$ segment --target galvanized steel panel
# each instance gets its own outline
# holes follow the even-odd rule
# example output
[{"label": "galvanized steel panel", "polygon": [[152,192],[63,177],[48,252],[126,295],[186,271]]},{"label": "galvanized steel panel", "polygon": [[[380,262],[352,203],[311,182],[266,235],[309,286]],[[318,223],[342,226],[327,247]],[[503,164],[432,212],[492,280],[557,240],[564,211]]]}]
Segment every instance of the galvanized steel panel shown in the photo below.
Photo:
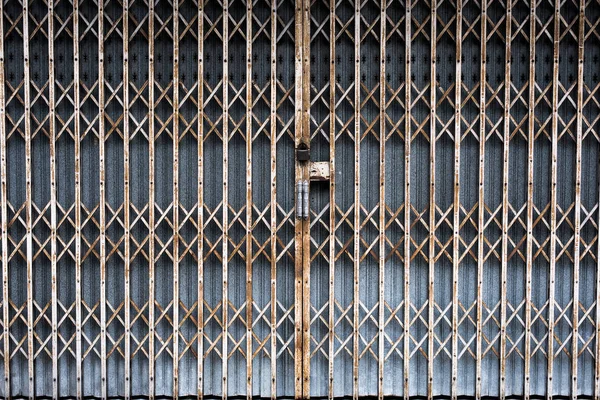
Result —
[{"label": "galvanized steel panel", "polygon": [[584,115],[597,112],[598,96],[593,59],[598,52],[598,2],[425,1],[335,2],[323,0],[310,2],[310,128],[312,152],[316,160],[330,160],[332,185],[315,183],[312,188],[310,275],[310,380],[303,394],[315,396],[485,396],[580,395],[597,396],[598,324],[597,314],[598,276],[597,248],[598,192],[598,124]]},{"label": "galvanized steel panel", "polygon": [[[600,396],[599,148],[600,116],[600,2],[594,0],[537,1],[497,0],[252,0],[101,0],[7,0],[0,3],[0,198],[2,283],[0,397],[320,397],[467,397]],[[296,160],[295,148],[303,143],[310,146],[311,162]]]}]

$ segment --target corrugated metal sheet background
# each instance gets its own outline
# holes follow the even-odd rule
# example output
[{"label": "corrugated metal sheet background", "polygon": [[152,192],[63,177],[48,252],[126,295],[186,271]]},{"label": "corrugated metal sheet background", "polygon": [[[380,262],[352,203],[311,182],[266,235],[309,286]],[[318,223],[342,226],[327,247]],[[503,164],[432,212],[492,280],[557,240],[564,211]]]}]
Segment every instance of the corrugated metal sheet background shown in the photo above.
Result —
[{"label": "corrugated metal sheet background", "polygon": [[[599,223],[600,7],[598,0],[537,1],[464,0],[296,1],[126,1],[2,1],[0,80],[2,275],[1,395],[5,397],[255,396],[259,397],[426,396],[599,396],[600,392]],[[295,142],[310,139],[312,160],[330,161],[331,182],[312,182],[310,220],[295,220],[295,181],[308,178],[308,164],[294,161]]]},{"label": "corrugated metal sheet background", "polygon": [[311,141],[318,160],[334,156],[334,189],[314,187],[313,220],[311,226],[311,335],[310,394],[324,396],[378,394],[502,396],[507,395],[598,395],[597,299],[598,113],[598,2],[556,2],[438,1],[335,3],[317,1],[311,4]]}]

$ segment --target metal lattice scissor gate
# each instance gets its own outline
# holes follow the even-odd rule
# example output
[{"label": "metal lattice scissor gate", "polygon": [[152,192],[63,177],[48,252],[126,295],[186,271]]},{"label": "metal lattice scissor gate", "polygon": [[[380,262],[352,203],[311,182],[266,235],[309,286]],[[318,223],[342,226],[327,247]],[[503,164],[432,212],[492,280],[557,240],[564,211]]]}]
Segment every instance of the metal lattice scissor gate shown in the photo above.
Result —
[{"label": "metal lattice scissor gate", "polygon": [[1,303],[1,397],[267,397],[470,397],[600,396],[600,189],[600,2],[596,0],[355,0],[3,0],[0,25]]}]

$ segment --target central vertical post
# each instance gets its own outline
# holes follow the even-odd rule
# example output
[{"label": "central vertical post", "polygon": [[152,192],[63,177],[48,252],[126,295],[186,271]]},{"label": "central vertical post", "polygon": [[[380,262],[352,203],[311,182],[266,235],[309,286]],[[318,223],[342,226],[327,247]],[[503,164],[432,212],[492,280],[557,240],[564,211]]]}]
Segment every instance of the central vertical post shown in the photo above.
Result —
[{"label": "central vertical post", "polygon": [[[309,263],[310,223],[309,218],[296,218],[295,223],[295,398],[305,398],[309,396],[310,331],[310,267]],[[310,144],[309,123],[309,0],[296,0],[295,7],[295,143],[296,149],[301,143]],[[296,182],[309,180],[308,163],[295,160],[295,176]],[[295,202],[302,202],[298,195]]]}]

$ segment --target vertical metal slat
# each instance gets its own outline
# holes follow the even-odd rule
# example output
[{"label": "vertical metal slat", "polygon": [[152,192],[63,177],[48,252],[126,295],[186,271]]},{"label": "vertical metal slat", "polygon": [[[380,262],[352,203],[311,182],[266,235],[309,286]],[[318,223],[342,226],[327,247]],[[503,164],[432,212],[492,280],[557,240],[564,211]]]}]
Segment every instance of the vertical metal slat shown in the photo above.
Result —
[{"label": "vertical metal slat", "polygon": [[461,62],[462,54],[462,20],[463,4],[462,0],[457,0],[455,44],[456,44],[456,55],[454,115],[454,185],[453,208],[453,250],[452,261],[453,265],[452,304],[452,371],[451,392],[452,400],[456,399],[458,392],[457,388],[458,368],[458,289],[459,267],[460,223],[460,156],[462,135],[461,130],[462,82],[462,66]]},{"label": "vertical metal slat", "polygon": [[52,357],[52,394],[54,398],[58,398],[58,336],[57,332],[58,316],[57,291],[57,200],[56,177],[56,139],[55,116],[55,85],[54,62],[54,0],[49,0],[48,5],[48,72],[49,76],[48,80],[49,94],[48,104],[49,108],[50,160],[50,190],[51,212],[51,288],[52,315],[51,317]]},{"label": "vertical metal slat", "polygon": [[510,129],[510,112],[511,98],[510,94],[512,89],[511,78],[511,68],[512,16],[512,0],[507,0],[506,5],[505,65],[504,76],[503,130],[503,166],[502,179],[503,183],[502,200],[502,227],[501,250],[501,299],[500,312],[501,316],[500,329],[500,361],[499,394],[501,400],[505,400],[506,390],[506,379],[505,372],[506,368],[507,320],[507,285],[508,243],[509,209],[508,189],[509,185],[509,161],[510,139],[511,134]]},{"label": "vertical metal slat", "polygon": [[223,179],[222,222],[223,229],[222,234],[222,297],[221,301],[222,307],[222,324],[223,328],[222,337],[222,394],[225,399],[228,395],[227,387],[228,361],[229,356],[228,351],[229,332],[228,327],[229,322],[228,315],[229,302],[228,297],[228,263],[229,259],[228,246],[229,217],[228,184],[228,173],[229,165],[228,161],[229,143],[229,100],[228,96],[229,82],[229,70],[228,66],[229,52],[228,48],[229,36],[229,0],[223,0],[223,62],[222,66],[223,70],[222,80],[223,106],[222,144]]},{"label": "vertical metal slat", "polygon": [[487,0],[481,0],[481,35],[479,38],[480,42],[479,79],[479,188],[478,193],[479,199],[477,205],[477,318],[475,374],[475,397],[479,399],[481,396],[481,364],[482,340],[483,302],[482,294],[483,286],[483,261],[485,256],[484,249],[484,242],[485,194],[485,151],[486,131],[485,127],[486,123],[485,118],[485,97],[487,86],[486,72],[487,40]]},{"label": "vertical metal slat", "polygon": [[246,63],[245,67],[246,83],[245,82],[246,96],[245,102],[246,108],[246,172],[245,237],[246,252],[245,256],[246,266],[246,393],[249,397],[252,393],[252,383],[253,361],[254,356],[252,348],[253,340],[253,308],[252,277],[253,273],[252,226],[253,203],[252,186],[252,145],[254,133],[252,124],[253,112],[253,101],[252,56],[253,42],[252,25],[253,21],[252,8],[253,0],[246,0]]},{"label": "vertical metal slat", "polygon": [[[8,253],[8,236],[7,187],[8,183],[7,168],[7,143],[5,99],[5,71],[4,32],[4,18],[0,18],[0,185],[1,197],[0,202],[2,246],[2,281],[3,343],[4,386],[4,393],[7,398],[11,393],[10,376],[10,332],[9,327],[10,323],[9,312],[9,295],[8,290],[9,286],[8,277],[9,272]],[[0,15],[4,15],[4,2],[0,2]]]},{"label": "vertical metal slat", "polygon": [[155,278],[155,173],[154,169],[155,163],[155,133],[154,129],[155,109],[155,102],[154,91],[155,87],[154,78],[154,61],[155,53],[154,49],[155,39],[154,25],[155,13],[155,0],[148,0],[149,12],[148,23],[149,56],[148,93],[149,99],[148,104],[149,112],[148,136],[149,144],[149,172],[148,223],[149,227],[148,240],[149,277],[148,288],[148,323],[149,327],[148,338],[148,356],[149,362],[148,371],[149,379],[148,383],[149,387],[149,397],[153,398],[155,391],[155,384],[154,380],[155,370],[155,350],[154,346],[155,336],[155,292],[154,288]]},{"label": "vertical metal slat", "polygon": [[330,60],[329,75],[329,82],[330,86],[329,97],[329,141],[330,171],[329,194],[330,209],[329,212],[329,253],[329,277],[328,298],[329,299],[328,310],[328,394],[330,398],[334,396],[333,385],[334,373],[335,343],[335,247],[336,222],[335,189],[335,158],[336,146],[335,141],[336,137],[335,116],[336,93],[337,85],[335,77],[335,64],[336,50],[335,46],[336,38],[336,0],[329,0],[330,11],[329,16],[330,29],[329,36],[329,56]]},{"label": "vertical metal slat", "polygon": [[[301,218],[296,218],[294,228],[295,246],[294,253],[295,275],[294,315],[295,335],[295,352],[294,356],[295,382],[295,398],[302,398],[304,394],[309,392],[307,387],[309,384],[308,379],[309,375],[304,371],[305,353],[303,349],[308,328],[305,326],[303,304],[304,283],[303,236],[304,225]],[[304,24],[303,20],[305,0],[295,0],[295,72],[294,93],[295,97],[294,124],[294,143],[296,147],[302,139],[303,95],[303,86],[302,88],[304,65],[303,59],[304,53],[303,39],[304,29]],[[296,162],[295,167],[295,181],[298,186],[302,178],[302,167]],[[302,200],[298,189],[295,198],[297,207]]]},{"label": "vertical metal slat", "polygon": [[548,359],[547,368],[547,395],[550,400],[553,396],[554,345],[555,311],[555,295],[556,263],[557,223],[557,163],[558,141],[558,102],[559,48],[560,34],[559,30],[560,24],[559,3],[556,3],[554,9],[553,24],[553,58],[552,99],[551,146],[551,202],[550,207],[551,211],[550,216],[550,257],[548,315],[548,346],[547,355]]},{"label": "vertical metal slat", "polygon": [[478,220],[477,225],[478,235],[477,242],[478,246],[477,251],[477,287],[476,291],[477,303],[476,346],[476,366],[475,395],[478,400],[481,396],[482,376],[481,364],[482,352],[482,339],[483,303],[482,295],[484,274],[484,242],[485,238],[484,234],[485,202],[485,153],[486,131],[486,99],[487,81],[486,77],[487,35],[487,8],[488,4],[487,0],[482,0],[481,5],[480,64],[479,101],[479,174],[478,203]]},{"label": "vertical metal slat", "polygon": [[[594,354],[595,362],[594,387],[594,394],[596,397],[600,397],[600,243],[596,243],[596,278],[595,311],[595,350]],[[596,198],[599,209],[596,214],[596,224],[597,228],[596,233],[598,239],[600,239],[600,176],[599,176],[596,183],[597,187],[596,194],[598,195]],[[600,25],[600,20],[594,25],[597,29]],[[597,161],[598,162],[597,167],[600,167],[600,156]],[[600,4],[600,0],[596,2]]]},{"label": "vertical metal slat", "polygon": [[[59,356],[70,349],[58,352],[64,341],[69,346],[58,329],[62,322],[59,320],[61,307],[65,307],[65,321],[73,314],[76,380],[76,397],[84,397],[82,360],[88,354],[99,364],[100,379],[90,375],[90,383],[101,388],[101,397],[108,397],[108,341],[111,341],[107,326],[112,320],[107,317],[110,305],[107,298],[110,289],[107,280],[112,276],[107,272],[107,244],[112,245],[110,237],[111,218],[107,218],[107,210],[111,210],[107,198],[107,166],[111,171],[106,156],[110,155],[107,135],[112,130],[104,124],[112,118],[111,109],[107,104],[114,98],[105,94],[105,89],[110,88],[108,80],[109,68],[105,52],[111,41],[104,33],[111,32],[116,24],[111,24],[111,30],[104,31],[106,21],[112,21],[112,9],[103,0],[93,5],[98,7],[98,20],[91,23],[90,31],[98,29],[98,60],[93,61],[98,66],[98,87],[86,92],[88,100],[97,95],[99,124],[97,133],[90,127],[90,132],[99,137],[98,154],[92,164],[99,163],[99,170],[90,172],[99,178],[99,203],[97,212],[93,207],[89,222],[98,214],[99,238],[92,240],[92,247],[99,246],[100,281],[94,284],[94,293],[99,293],[99,298],[95,298],[89,308],[90,315],[86,316],[82,282],[82,258],[87,256],[81,252],[87,241],[82,232],[82,190],[85,186],[81,180],[81,150],[80,120],[89,117],[81,114],[79,53],[79,0],[73,0],[72,29],[73,29],[74,89],[63,90],[74,98],[73,134],[74,135],[75,200],[74,201],[75,308],[60,303],[58,249],[62,244],[59,213],[63,211],[59,203],[59,183],[61,178],[57,173],[60,169],[57,150],[62,130],[57,131],[57,121],[62,122],[58,105],[61,97],[56,95],[56,57],[58,57],[58,39],[55,34],[72,27],[63,27],[60,17],[54,15],[58,5],[54,0],[46,2],[47,9],[41,9],[48,20],[38,24],[37,8],[40,4],[22,0],[21,17],[15,22],[3,14],[7,13],[7,1],[0,5],[4,18],[0,21],[0,185],[1,185],[0,215],[2,226],[4,386],[6,396],[12,395],[11,378],[14,379],[16,364],[11,365],[11,345],[16,339],[10,334],[12,306],[9,292],[9,260],[12,240],[8,231],[12,206],[8,201],[10,167],[8,158],[10,155],[7,143],[10,140],[6,130],[11,117],[5,109],[5,91],[10,83],[5,82],[5,47],[10,39],[4,34],[5,23],[12,24],[9,31],[15,30],[22,36],[23,60],[17,59],[17,63],[23,63],[22,87],[13,88],[19,102],[22,102],[24,117],[16,122],[23,125],[25,186],[25,203],[23,207],[25,236],[23,244],[26,271],[26,305],[16,306],[14,311],[27,331],[22,350],[19,343],[16,348],[24,355],[23,373],[26,363],[28,387],[22,390],[31,398],[45,393],[36,393],[36,381],[39,381],[41,372],[38,371],[40,357],[51,341],[51,356],[48,357],[48,367],[51,365],[52,396],[59,397],[60,369]],[[574,25],[568,25],[561,15],[561,3],[553,3],[552,134],[551,133],[550,204],[546,204],[550,211],[549,293],[547,319],[544,322],[545,314],[534,308],[533,297],[534,260],[537,256],[536,249],[537,234],[534,229],[537,223],[534,195],[540,189],[536,184],[540,179],[535,168],[534,156],[543,150],[534,144],[537,136],[536,107],[544,95],[536,84],[536,67],[541,67],[536,60],[536,35],[541,35],[540,30],[549,32],[552,29],[540,22],[540,5],[537,2],[528,3],[526,12],[529,15],[520,29],[528,31],[529,63],[523,67],[528,70],[527,88],[523,87],[526,115],[526,150],[518,138],[512,141],[515,149],[510,149],[511,125],[520,125],[519,121],[511,121],[511,92],[514,89],[511,79],[511,45],[513,39],[513,1],[506,1],[506,64],[504,65],[503,158],[502,161],[503,193],[502,193],[500,334],[500,395],[503,399],[506,394],[506,376],[510,376],[511,367],[508,358],[524,357],[524,398],[530,397],[537,393],[532,393],[532,384],[538,375],[538,349],[544,353],[544,345],[547,346],[548,365],[542,366],[548,375],[545,377],[549,397],[558,389],[552,382],[567,373],[554,350],[558,339],[555,336],[557,246],[560,245],[560,192],[556,191],[559,181],[558,156],[561,154],[559,145],[561,117],[557,109],[563,100],[559,95],[561,86],[559,54],[561,29],[566,29],[575,36]],[[416,108],[420,93],[416,102],[413,104],[410,56],[412,55],[412,3],[407,1],[405,7],[405,52],[404,136],[405,166],[404,233],[403,373],[405,399],[411,394],[411,344],[415,344],[410,330],[422,322],[427,327],[427,337],[417,344],[413,354],[426,352],[427,394],[432,396],[438,392],[434,386],[434,365],[437,373],[436,354],[437,338],[434,332],[438,306],[435,301],[436,262],[442,221],[446,220],[438,214],[438,203],[436,202],[436,168],[439,168],[438,121],[443,107],[438,104],[436,71],[445,69],[436,66],[437,45],[443,45],[436,25],[440,23],[445,30],[441,33],[455,39],[456,51],[454,108],[454,154],[453,154],[453,175],[454,175],[452,218],[452,335],[451,340],[451,394],[453,399],[462,394],[463,388],[459,384],[459,354],[468,354],[470,348],[459,353],[459,348],[463,348],[459,333],[461,292],[459,292],[459,278],[462,272],[459,261],[462,241],[461,232],[462,62],[463,0],[456,0],[456,32],[448,33],[446,22],[438,18],[437,1],[431,0],[429,23],[430,23],[430,52],[431,81],[429,87],[429,167],[430,175],[428,221],[419,221],[427,229],[427,316],[410,321],[414,310],[409,297],[411,296],[411,251],[414,237],[411,237],[411,216],[412,214],[410,183],[411,184],[411,158],[413,108]],[[131,398],[132,340],[141,339],[141,346],[148,346],[149,368],[149,396],[154,397],[157,366],[155,345],[157,323],[154,316],[158,307],[155,300],[155,124],[159,120],[155,114],[155,44],[159,44],[159,34],[154,31],[154,21],[161,19],[154,15],[155,1],[149,1],[149,87],[145,95],[149,97],[149,120],[148,258],[149,257],[148,309],[148,336],[135,339],[131,330],[131,307],[130,268],[131,266],[131,211],[129,204],[133,193],[130,185],[131,159],[129,50],[133,40],[130,41],[129,24],[135,15],[131,13],[129,0],[124,0],[121,19],[123,39],[123,221],[118,222],[124,224],[124,350],[114,347],[117,352],[123,351],[126,398]],[[589,365],[582,357],[588,342],[583,341],[584,322],[587,330],[587,318],[579,303],[582,276],[579,270],[583,253],[585,255],[591,245],[582,235],[581,225],[587,221],[588,212],[581,200],[582,169],[586,162],[584,145],[586,104],[583,91],[587,88],[584,75],[584,44],[586,39],[586,8],[589,2],[585,0],[578,1],[572,320],[565,316],[566,323],[571,323],[570,350],[560,350],[570,357],[570,392],[575,397],[582,386],[579,375]],[[354,87],[350,88],[354,115],[353,276],[351,321],[352,397],[357,398],[364,393],[359,380],[362,377],[361,351],[362,337],[360,336],[361,295],[361,242],[362,238],[361,178],[364,178],[364,167],[361,170],[361,118],[364,111],[361,106],[361,92],[360,75],[364,72],[361,65],[362,50],[361,34],[372,27],[362,28],[365,16],[362,1],[353,2]],[[480,398],[485,392],[481,379],[486,375],[482,353],[486,337],[482,326],[484,320],[485,308],[484,278],[486,277],[485,250],[488,239],[484,233],[486,215],[485,192],[489,189],[486,187],[486,172],[491,165],[485,154],[491,144],[486,142],[486,113],[491,105],[486,104],[489,68],[485,68],[488,44],[488,0],[482,0],[479,30],[481,30],[479,72],[479,176],[477,230],[477,297],[476,347],[475,358],[475,397]],[[219,218],[223,228],[220,245],[222,246],[222,298],[220,303],[223,330],[218,340],[221,340],[222,384],[223,398],[228,395],[229,360],[232,356],[233,312],[229,308],[228,271],[231,245],[228,230],[230,229],[229,174],[234,174],[233,164],[228,164],[230,151],[233,150],[232,123],[229,107],[229,75],[236,69],[229,66],[229,36],[237,30],[230,26],[233,3],[223,0],[223,78],[222,81],[223,130],[223,198]],[[388,1],[382,0],[378,5],[380,31],[373,36],[379,36],[379,220],[378,235],[377,396],[382,399],[389,374],[385,361],[386,334],[385,327],[386,303],[385,283],[387,276],[386,266],[386,197],[389,187],[386,188],[387,85],[384,77],[390,68],[385,65]],[[246,125],[246,155],[245,243],[245,353],[246,395],[253,396],[256,371],[252,361],[258,354],[254,354],[253,318],[253,204],[252,181],[253,181],[254,84],[251,71],[257,67],[252,65],[254,8],[258,6],[252,1],[246,3],[246,70],[245,84]],[[277,178],[277,151],[278,98],[277,63],[277,6],[275,0],[268,5],[270,14],[270,93],[264,97],[269,101],[270,143],[269,143],[271,173],[269,226],[270,226],[270,393],[274,399],[278,395],[277,363],[279,303],[277,301],[277,224],[278,217],[276,178]],[[173,3],[173,321],[172,321],[173,359],[173,397],[178,397],[180,382],[179,340],[185,340],[180,336],[180,193],[179,192],[180,123],[180,51],[183,54],[183,45],[180,43],[179,8],[183,3]],[[296,376],[296,397],[309,397],[311,388],[309,383],[311,334],[310,329],[310,220],[296,220],[295,373]],[[336,240],[336,208],[335,208],[336,95],[337,91],[334,59],[336,54],[336,8],[339,4],[329,0],[329,31],[330,81],[329,87],[329,150],[331,179],[329,183],[329,270],[328,395],[334,396],[333,378],[335,374],[335,259]],[[204,82],[203,82],[204,23],[207,21],[202,0],[198,3],[198,103],[196,104],[198,114],[197,142],[198,141],[197,168],[199,178],[196,211],[198,212],[198,323],[196,328],[198,367],[197,393],[200,398],[203,395],[204,380],[204,187],[203,185],[204,165],[203,113]],[[48,322],[46,311],[40,309],[35,288],[40,282],[34,282],[34,262],[39,248],[34,230],[37,220],[37,205],[33,202],[37,198],[37,186],[33,186],[35,162],[40,161],[45,165],[49,162],[50,206],[51,315]],[[296,141],[309,139],[310,45],[310,0],[296,0]],[[524,222],[526,229],[525,243],[525,267],[526,267],[524,287],[525,291],[524,303],[510,305],[509,299],[512,289],[506,285],[511,273],[508,253],[513,241],[509,229]],[[513,222],[511,220],[512,206],[508,194],[511,162],[508,151],[525,150],[527,154],[527,195],[525,217],[518,210]],[[47,26],[48,56],[48,87],[40,89],[40,94],[33,78],[37,62],[30,65],[35,51],[35,32]],[[48,132],[34,129],[36,125],[37,106],[31,109],[39,96],[48,96]],[[36,134],[49,135],[49,158],[47,160],[33,160],[34,154],[37,157]],[[94,330],[98,321],[100,332],[97,338],[90,338],[92,348],[83,352],[87,341],[82,326],[88,320]],[[509,337],[507,314],[511,314],[512,325],[524,325],[523,339]],[[542,344],[534,328],[537,319],[540,323],[548,322],[548,336],[543,336],[548,343]],[[51,331],[49,341],[42,343],[37,331],[42,324],[50,323]],[[296,177],[303,183],[309,178],[306,166],[296,166]],[[600,363],[595,359],[597,377],[595,383],[596,392],[600,392]],[[600,344],[595,344],[596,354],[600,354]],[[574,96],[566,89],[565,98]],[[590,29],[596,29],[595,22],[590,23]],[[517,136],[521,127],[517,126],[515,130]],[[115,313],[115,318],[120,319],[120,313]],[[600,330],[596,329],[596,337],[600,335]],[[512,343],[515,340],[524,340],[520,343]],[[140,319],[145,319],[145,315],[140,313]],[[490,316],[490,321],[495,320],[495,316]],[[18,127],[13,131],[21,133]],[[440,345],[447,349],[445,342]],[[597,309],[600,298],[595,303]],[[94,354],[99,351],[99,359]],[[515,307],[512,313],[507,310]],[[423,28],[417,27],[419,33]]]},{"label": "vertical metal slat", "polygon": [[526,400],[530,397],[530,366],[531,344],[531,299],[532,290],[531,286],[533,249],[532,250],[533,238],[533,191],[534,159],[535,121],[534,117],[535,101],[535,55],[536,15],[535,10],[536,2],[531,0],[530,7],[529,21],[530,27],[529,41],[530,49],[529,59],[528,116],[528,141],[527,182],[527,191],[526,256],[525,309],[524,358],[524,396]]},{"label": "vertical metal slat", "polygon": [[82,263],[81,243],[82,239],[81,212],[81,143],[80,120],[80,86],[79,75],[80,71],[79,58],[79,0],[73,0],[73,38],[74,60],[74,154],[75,218],[75,285],[76,293],[75,297],[76,321],[75,325],[76,331],[76,394],[79,399],[83,396],[82,355],[82,292],[81,283],[82,271],[81,267]]},{"label": "vertical metal slat", "polygon": [[197,293],[198,297],[197,302],[197,309],[198,313],[197,322],[197,344],[198,348],[197,367],[197,395],[199,399],[203,399],[204,393],[203,388],[204,366],[204,245],[204,240],[203,236],[204,228],[204,199],[203,195],[204,187],[204,170],[203,166],[204,146],[204,114],[203,110],[204,102],[204,6],[204,0],[198,0],[198,32],[197,36],[198,40],[198,81],[197,86],[198,98],[197,109],[198,127],[197,140],[198,152],[197,156],[198,182],[197,196],[198,200],[197,205],[197,216],[198,220],[197,227],[198,264],[197,268],[198,282]]},{"label": "vertical metal slat", "polygon": [[98,0],[98,7],[98,100],[99,114],[98,127],[99,149],[99,213],[100,235],[99,241],[100,251],[100,341],[101,350],[100,352],[101,378],[101,397],[107,398],[107,365],[106,358],[107,354],[106,335],[106,265],[106,221],[105,164],[105,88],[104,65],[104,0]]},{"label": "vertical metal slat", "polygon": [[[301,267],[301,271],[297,271],[297,276],[301,276],[301,284],[300,301],[295,304],[301,307],[302,344],[301,345],[303,397],[310,397],[310,345],[311,341],[310,322],[310,212],[307,206],[307,212],[299,226],[301,249],[301,258],[300,263],[296,265]],[[301,125],[296,137],[297,141],[309,142],[311,137],[309,128],[310,92],[310,64],[309,60],[310,54],[310,0],[300,0],[301,7],[300,12],[300,45],[301,49],[300,60],[300,69],[295,72],[301,75],[299,82],[301,95],[300,99],[296,98],[296,102],[300,101],[300,109]],[[306,165],[296,167],[297,178],[302,179],[305,192],[302,201],[308,199],[309,192],[308,181],[308,169]]]},{"label": "vertical metal slat", "polygon": [[410,59],[412,40],[412,17],[411,12],[412,4],[411,0],[405,0],[405,58],[404,72],[405,78],[404,83],[405,87],[404,108],[405,106],[404,125],[404,178],[405,182],[404,189],[404,254],[403,258],[404,266],[404,305],[403,328],[403,394],[404,400],[408,400],[410,395],[410,345],[410,312],[411,308],[410,291],[410,272],[411,250],[411,203],[410,199],[411,153],[412,131],[411,127],[412,123],[412,117],[411,113],[412,103],[411,97],[412,85]]},{"label": "vertical metal slat", "polygon": [[361,38],[360,34],[361,20],[361,0],[354,0],[354,56],[355,60],[354,75],[354,176],[353,235],[353,301],[352,309],[353,313],[352,325],[353,333],[353,348],[352,355],[353,365],[352,372],[353,398],[357,399],[359,395],[358,374],[359,376],[359,341],[360,337],[359,333],[360,287],[360,229],[359,231],[361,210],[360,203],[360,149],[361,131],[360,120],[361,116],[360,97],[360,60],[361,56],[360,51]]},{"label": "vertical metal slat", "polygon": [[[577,95],[576,100],[576,150],[575,183],[574,247],[574,265],[573,288],[573,308],[572,363],[571,394],[573,398],[577,398],[578,394],[578,369],[579,347],[580,336],[579,335],[579,313],[580,309],[579,298],[580,283],[581,231],[581,194],[582,164],[583,114],[583,85],[584,63],[585,17],[585,0],[579,0],[578,29],[577,41],[578,45]],[[600,290],[597,286],[596,290]]]},{"label": "vertical metal slat", "polygon": [[433,330],[435,321],[434,316],[434,310],[435,298],[434,294],[435,252],[436,204],[435,200],[436,182],[436,160],[435,162],[437,133],[436,130],[436,110],[437,98],[436,94],[437,84],[435,59],[436,61],[437,29],[437,0],[431,0],[431,15],[430,19],[431,29],[430,39],[431,43],[430,52],[430,98],[430,132],[429,136],[430,144],[429,154],[430,170],[429,215],[428,250],[428,325],[427,376],[427,394],[429,397],[433,396],[433,372],[434,350],[434,334]]},{"label": "vertical metal slat", "polygon": [[277,398],[277,313],[278,306],[277,299],[277,170],[277,85],[276,76],[277,72],[276,67],[277,43],[277,0],[272,0],[271,8],[270,21],[271,25],[270,30],[271,67],[270,74],[270,141],[271,171],[270,178],[271,182],[270,193],[270,244],[271,308],[270,344],[271,390],[271,399]]},{"label": "vertical metal slat", "polygon": [[31,82],[30,78],[29,43],[29,0],[23,0],[23,33],[24,81],[23,85],[24,89],[24,109],[25,145],[26,203],[26,268],[27,280],[26,284],[27,290],[27,355],[28,375],[29,379],[28,384],[28,396],[31,400],[35,397],[34,378],[34,345],[33,324],[34,320],[33,311],[33,273],[32,269],[33,257],[32,220],[32,171],[31,148],[31,99],[30,86]]},{"label": "vertical metal slat", "polygon": [[130,142],[129,105],[130,105],[129,94],[129,0],[123,0],[123,9],[122,20],[123,28],[122,32],[123,36],[123,127],[123,176],[124,180],[123,185],[123,198],[124,204],[123,208],[124,230],[124,323],[124,376],[125,380],[124,389],[124,397],[127,400],[131,397],[131,315],[130,310],[131,306],[130,283],[130,265],[131,261],[130,244],[130,163],[129,153]]},{"label": "vertical metal slat", "polygon": [[380,5],[381,10],[380,15],[380,53],[379,96],[379,144],[380,160],[379,209],[379,284],[378,311],[378,326],[379,330],[378,337],[378,395],[379,399],[383,399],[384,391],[384,362],[385,354],[384,347],[385,305],[385,208],[385,184],[386,180],[385,171],[385,160],[386,124],[385,118],[386,108],[386,82],[385,78],[386,74],[385,62],[386,58],[386,0],[381,0]]},{"label": "vertical metal slat", "polygon": [[178,399],[179,351],[179,264],[180,260],[179,251],[179,209],[180,205],[179,200],[179,124],[180,120],[179,113],[179,38],[179,0],[172,1],[173,11],[172,31],[173,43],[173,126],[172,130],[173,148],[173,183],[172,192],[173,200],[172,204],[173,220],[173,248],[172,252],[173,266],[173,321],[172,325],[173,331],[173,354],[172,358],[173,368],[173,397]]}]

